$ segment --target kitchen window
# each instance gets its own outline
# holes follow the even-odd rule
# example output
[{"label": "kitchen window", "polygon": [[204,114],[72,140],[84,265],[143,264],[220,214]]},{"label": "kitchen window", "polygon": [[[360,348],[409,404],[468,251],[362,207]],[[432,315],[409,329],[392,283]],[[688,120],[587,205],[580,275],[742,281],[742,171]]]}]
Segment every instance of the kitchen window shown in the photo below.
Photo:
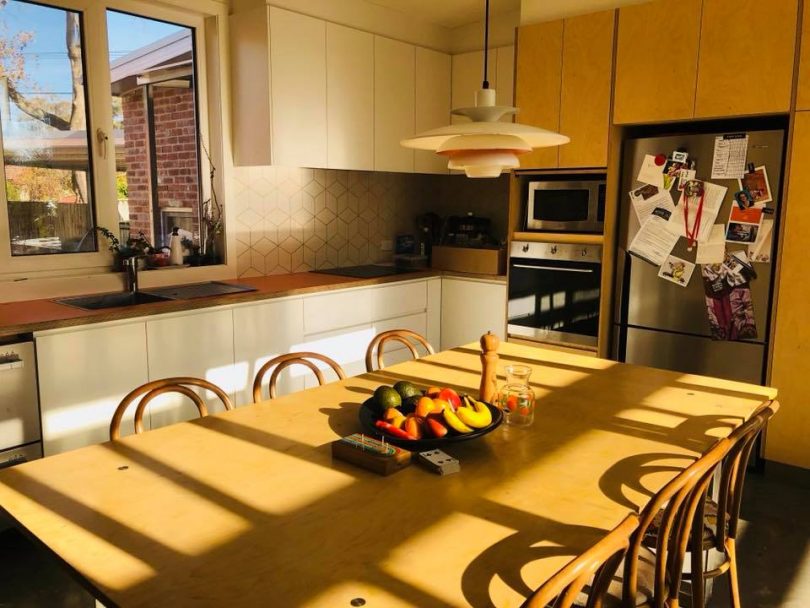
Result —
[{"label": "kitchen window", "polygon": [[141,234],[156,247],[165,246],[174,225],[190,240],[200,242],[201,203],[206,198],[207,182],[200,177],[209,169],[200,145],[205,136],[205,102],[197,93],[205,90],[204,58],[197,49],[204,49],[204,18],[180,10],[127,0],[49,0],[45,3],[22,0],[0,0],[0,140],[2,147],[0,225],[0,277],[69,270],[105,269],[111,266],[108,244],[96,229],[106,227],[122,241]]}]

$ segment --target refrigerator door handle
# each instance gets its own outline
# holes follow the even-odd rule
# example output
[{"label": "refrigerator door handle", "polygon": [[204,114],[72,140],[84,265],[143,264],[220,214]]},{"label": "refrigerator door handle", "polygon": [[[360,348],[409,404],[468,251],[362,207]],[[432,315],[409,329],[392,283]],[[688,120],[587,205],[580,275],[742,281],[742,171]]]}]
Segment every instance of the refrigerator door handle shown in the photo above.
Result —
[{"label": "refrigerator door handle", "polygon": [[513,264],[512,265],[513,268],[519,268],[533,270],[541,270],[561,272],[571,272],[586,273],[593,274],[595,270],[591,269],[568,268],[547,266],[535,265]]}]

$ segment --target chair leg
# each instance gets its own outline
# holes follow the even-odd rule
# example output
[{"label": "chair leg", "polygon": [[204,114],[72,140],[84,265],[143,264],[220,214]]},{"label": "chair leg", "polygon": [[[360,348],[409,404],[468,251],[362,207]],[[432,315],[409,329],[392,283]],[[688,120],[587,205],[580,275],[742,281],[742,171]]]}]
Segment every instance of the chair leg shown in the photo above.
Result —
[{"label": "chair leg", "polygon": [[736,558],[736,544],[734,538],[727,538],[725,543],[726,551],[729,561],[729,584],[731,604],[732,608],[741,608],[741,604],[739,592],[739,586],[737,565]]},{"label": "chair leg", "polygon": [[693,546],[690,552],[691,556],[691,571],[690,575],[692,603],[692,608],[704,608],[705,604],[704,590],[705,586],[704,571],[703,548],[696,546],[699,541],[694,539],[699,538],[695,535],[693,538]]}]

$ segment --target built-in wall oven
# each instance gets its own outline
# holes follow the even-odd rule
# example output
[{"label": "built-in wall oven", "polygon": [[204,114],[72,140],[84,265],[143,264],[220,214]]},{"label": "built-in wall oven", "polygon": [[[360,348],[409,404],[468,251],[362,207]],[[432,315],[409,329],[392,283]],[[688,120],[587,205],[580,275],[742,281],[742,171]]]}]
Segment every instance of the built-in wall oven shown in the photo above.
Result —
[{"label": "built-in wall oven", "polygon": [[600,295],[602,248],[597,245],[582,245],[513,241],[511,245],[508,295],[508,335],[512,337],[569,346],[595,348],[597,344]]}]

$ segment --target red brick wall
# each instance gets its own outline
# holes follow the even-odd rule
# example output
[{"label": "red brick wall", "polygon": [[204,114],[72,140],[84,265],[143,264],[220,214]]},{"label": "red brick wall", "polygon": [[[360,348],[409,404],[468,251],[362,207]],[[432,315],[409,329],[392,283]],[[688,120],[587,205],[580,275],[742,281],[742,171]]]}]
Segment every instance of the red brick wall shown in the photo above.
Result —
[{"label": "red brick wall", "polygon": [[[192,89],[167,89],[155,88],[153,97],[154,119],[154,137],[156,154],[158,199],[160,207],[191,207],[196,211],[199,207],[199,183],[194,95]],[[150,191],[149,148],[145,126],[146,120],[145,107],[141,89],[124,94],[122,101],[131,234],[136,236],[140,230],[152,241],[158,245],[162,237],[153,234]],[[183,227],[194,233],[199,233],[199,220],[195,212],[192,223]]]}]

